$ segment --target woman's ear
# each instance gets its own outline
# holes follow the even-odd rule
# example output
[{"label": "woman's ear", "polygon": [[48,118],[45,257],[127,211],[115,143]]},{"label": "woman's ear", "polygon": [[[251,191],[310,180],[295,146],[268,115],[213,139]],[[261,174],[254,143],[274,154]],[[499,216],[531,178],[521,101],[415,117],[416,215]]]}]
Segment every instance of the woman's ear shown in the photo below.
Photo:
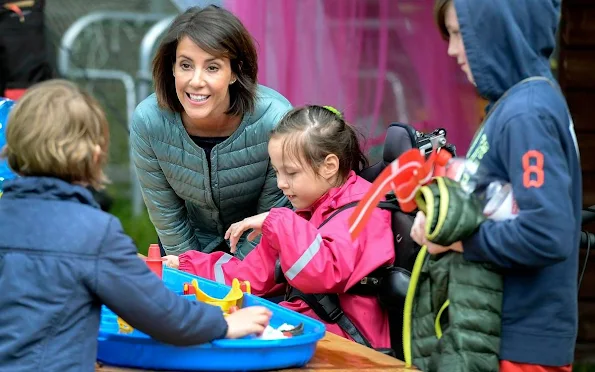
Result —
[{"label": "woman's ear", "polygon": [[318,172],[320,176],[329,181],[338,174],[339,170],[339,161],[338,157],[334,154],[330,154],[326,156],[326,157],[320,167]]}]

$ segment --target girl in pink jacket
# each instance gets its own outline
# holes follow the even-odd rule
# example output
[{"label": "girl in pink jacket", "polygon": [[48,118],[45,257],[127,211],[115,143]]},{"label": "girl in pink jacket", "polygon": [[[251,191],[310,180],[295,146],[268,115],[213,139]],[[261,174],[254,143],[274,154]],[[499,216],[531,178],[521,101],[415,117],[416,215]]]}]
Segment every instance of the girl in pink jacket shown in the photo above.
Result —
[{"label": "girl in pink jacket", "polygon": [[[207,254],[190,250],[178,256],[167,256],[168,266],[229,285],[233,278],[250,281],[252,293],[259,296],[271,296],[283,294],[289,285],[305,293],[337,293],[342,310],[374,348],[391,348],[387,313],[381,308],[376,297],[348,294],[348,290],[375,269],[392,264],[395,257],[390,212],[377,208],[361,235],[354,241],[350,238],[348,218],[353,209],[348,209],[339,213],[319,228],[322,223],[341,206],[361,199],[372,184],[355,174],[368,163],[360,148],[356,134],[351,126],[346,123],[338,111],[331,107],[307,106],[290,110],[272,133],[268,146],[271,163],[276,172],[279,187],[291,202],[296,211],[286,208],[273,208],[268,212],[251,217],[230,226],[225,237],[230,240],[232,254],[239,237],[247,230],[252,229],[249,240],[262,233],[259,245],[242,260],[223,252]],[[301,299],[281,302],[282,306],[318,319],[314,311]],[[278,259],[288,284],[279,284],[275,280],[275,265]],[[350,338],[338,325],[326,323],[327,330],[343,337]]]}]

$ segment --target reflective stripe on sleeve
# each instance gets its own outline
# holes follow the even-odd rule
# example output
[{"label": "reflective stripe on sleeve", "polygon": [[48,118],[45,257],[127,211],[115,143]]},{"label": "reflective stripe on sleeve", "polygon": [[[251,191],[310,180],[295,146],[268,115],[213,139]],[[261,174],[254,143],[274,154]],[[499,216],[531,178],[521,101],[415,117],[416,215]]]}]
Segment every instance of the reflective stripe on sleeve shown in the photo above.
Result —
[{"label": "reflective stripe on sleeve", "polygon": [[289,280],[293,280],[304,268],[308,264],[310,263],[316,254],[319,250],[322,242],[322,238],[320,234],[317,234],[314,240],[298,259],[285,274],[285,275]]}]

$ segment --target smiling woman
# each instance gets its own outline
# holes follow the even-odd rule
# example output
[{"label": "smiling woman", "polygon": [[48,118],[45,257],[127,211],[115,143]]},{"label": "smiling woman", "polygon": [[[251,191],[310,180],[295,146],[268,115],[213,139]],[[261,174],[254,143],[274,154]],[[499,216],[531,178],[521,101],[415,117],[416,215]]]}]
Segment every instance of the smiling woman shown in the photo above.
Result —
[{"label": "smiling woman", "polygon": [[[264,212],[275,206],[284,206],[290,204],[277,187],[276,175],[270,165],[267,149],[269,134],[284,114],[292,107],[282,95],[257,83],[257,55],[252,38],[239,20],[227,10],[214,6],[203,8],[190,8],[174,20],[160,46],[153,62],[153,74],[155,93],[139,104],[134,114],[130,136],[132,156],[140,182],[145,203],[166,253],[176,255],[189,250],[208,251],[230,251],[223,235],[230,225],[252,215]],[[242,238],[236,254],[242,259],[257,243]]]},{"label": "smiling woman", "polygon": [[178,44],[174,68],[175,84],[177,97],[183,108],[182,120],[187,131],[190,135],[205,136],[219,136],[232,134],[240,123],[241,117],[231,112],[230,102],[229,86],[237,81],[231,68],[229,59],[224,57],[215,57],[199,47],[186,35]]}]

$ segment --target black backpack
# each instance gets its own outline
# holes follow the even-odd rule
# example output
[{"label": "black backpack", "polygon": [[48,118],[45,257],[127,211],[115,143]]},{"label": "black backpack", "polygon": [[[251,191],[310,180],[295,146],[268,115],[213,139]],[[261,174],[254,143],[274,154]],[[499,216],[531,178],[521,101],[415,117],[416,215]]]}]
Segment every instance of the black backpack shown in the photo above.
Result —
[{"label": "black backpack", "polygon": [[[420,248],[409,236],[416,212],[406,213],[401,210],[395,196],[389,194],[377,207],[391,211],[392,215],[391,223],[395,241],[395,261],[392,266],[379,268],[365,277],[347,292],[360,295],[376,296],[383,307],[388,310],[391,342],[391,349],[376,350],[403,360],[402,336],[404,303],[409,281],[410,273]],[[435,147],[443,147],[455,155],[454,146],[447,144],[445,129],[438,129],[430,133],[423,133],[406,124],[393,123],[388,126],[385,140],[382,160],[362,171],[359,176],[373,183],[383,169],[403,153],[412,148],[418,148],[428,155]],[[369,342],[343,312],[337,294],[306,294],[293,287],[289,287],[285,297],[286,302],[298,297],[308,304],[317,315],[326,322],[338,324],[355,342],[371,347]],[[323,226],[339,213],[355,207],[358,201],[343,206],[330,215],[319,227]],[[275,275],[277,283],[285,283],[286,281],[278,260]]]}]

